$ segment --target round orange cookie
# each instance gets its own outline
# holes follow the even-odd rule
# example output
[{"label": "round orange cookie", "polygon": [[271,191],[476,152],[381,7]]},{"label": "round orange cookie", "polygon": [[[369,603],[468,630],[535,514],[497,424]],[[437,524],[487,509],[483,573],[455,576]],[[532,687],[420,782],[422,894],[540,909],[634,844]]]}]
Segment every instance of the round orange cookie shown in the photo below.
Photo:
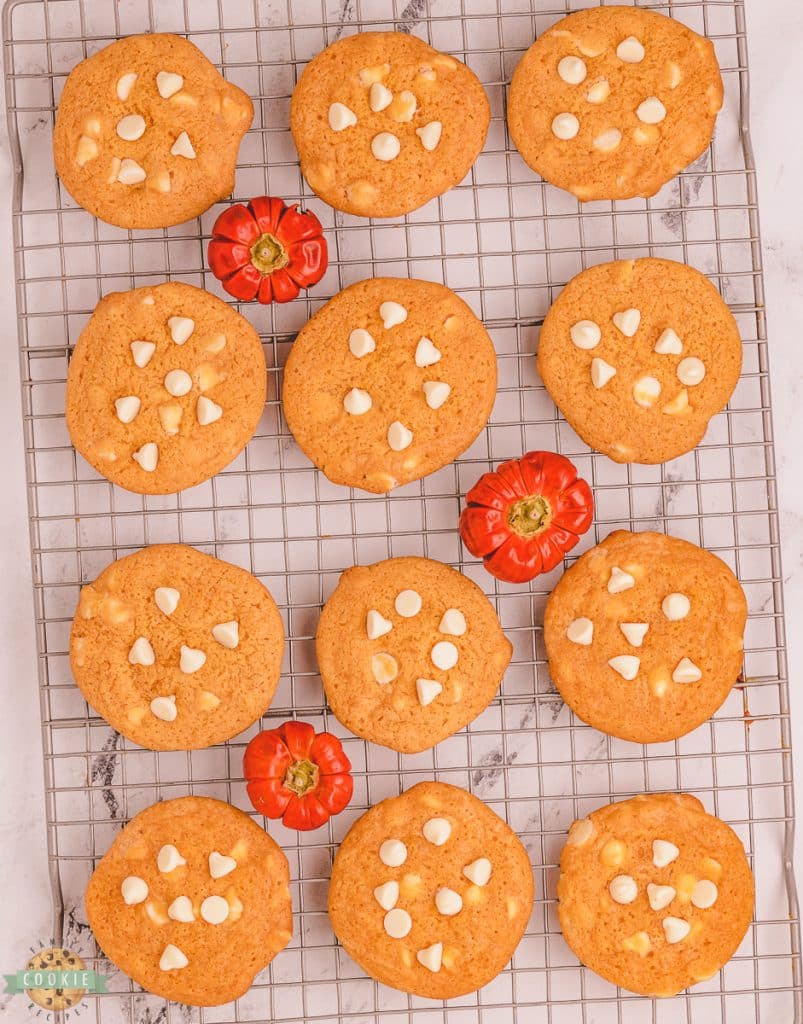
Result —
[{"label": "round orange cookie", "polygon": [[431,999],[449,999],[472,992],[491,981],[509,962],[527,926],[533,904],[534,884],[528,853],[514,832],[484,803],[461,788],[437,782],[421,782],[398,797],[386,799],[366,812],[351,828],[335,856],[329,894],[329,913],[332,926],[343,947],[372,978],[397,989]]},{"label": "round orange cookie", "polygon": [[292,912],[288,861],[278,845],[243,812],[219,800],[202,797],[184,797],[157,803],[140,812],[122,830],[93,873],[86,892],[87,918],[100,948],[109,959],[147,991],[173,1001],[194,1006],[218,1006],[246,994],[255,977],[288,943],[292,934]]},{"label": "round orange cookie", "polygon": [[239,143],[253,120],[253,107],[248,96],[221,76],[201,51],[186,39],[170,34],[146,34],[120,39],[79,63],[68,76],[59,102],[53,142],[56,168],[64,186],[79,204],[104,221],[125,228],[156,228],[179,224],[197,216],[232,191]]},{"label": "round orange cookie", "polygon": [[480,81],[468,67],[451,56],[436,51],[415,36],[401,32],[366,32],[342,38],[317,55],[306,67],[294,91],[290,109],[290,125],[300,159],[302,173],[313,190],[334,208],[362,216],[393,217],[408,213],[451,188],[465,177],[483,147],[490,119],[490,106]]},{"label": "round orange cookie", "polygon": [[567,284],[547,314],[540,335],[537,360],[539,373],[555,404],[584,442],[617,462],[662,463],[692,450],[703,439],[709,420],[726,406],[741,373],[742,347],[735,319],[712,283],[698,271],[678,262],[652,258],[605,263],[581,272]]},{"label": "round orange cookie", "polygon": [[753,879],[741,841],[726,823],[706,813],[700,801],[691,795],[666,793],[640,796],[605,806],[572,824],[560,860],[558,887],[558,915],[564,938],[581,962],[612,983],[633,992],[652,997],[671,997],[689,986],[711,978],[735,953],[751,922],[754,894]]},{"label": "round orange cookie", "polygon": [[274,600],[264,586],[249,572],[184,545],[170,544],[147,547],[110,564],[94,582],[83,587],[70,634],[70,659],[74,677],[88,703],[119,732],[142,747],[158,750],[201,749],[224,741],[248,727],[266,711],[278,684],[284,644],[283,624]]},{"label": "round orange cookie", "polygon": [[562,577],[547,601],[544,619],[544,637],[551,675],[564,700],[582,720],[605,733],[641,744],[677,739],[707,720],[723,703],[741,671],[747,606],[741,586],[729,567],[715,555],[687,541],[651,532],[616,531],[580,558]]},{"label": "round orange cookie", "polygon": [[469,579],[441,562],[419,557],[400,557],[345,571],[322,611],[316,638],[317,659],[327,698],[335,715],[349,730],[366,739],[408,754],[428,749],[474,720],[484,710],[496,694],[513,649],[501,629],[496,613],[484,593]]},{"label": "round orange cookie", "polygon": [[668,180],[700,156],[710,142],[723,98],[723,85],[713,45],[678,21],[658,13],[624,4],[590,9],[570,15],[544,32],[524,55],[513,74],[508,103],[508,123],[511,136],[526,163],[548,181],[575,194],[581,201],[653,196]]},{"label": "round orange cookie", "polygon": [[180,282],[109,294],[101,300],[79,338],[69,365],[66,398],[66,421],[74,446],[101,475],[132,492],[151,494],[175,493],[211,478],[235,458],[253,435],[265,406],[267,381],[265,360],[259,337],[249,322],[226,303],[203,290]]},{"label": "round orange cookie", "polygon": [[334,482],[380,494],[420,478],[450,463],[471,445],[488,420],[496,396],[496,359],[493,344],[483,324],[460,298],[443,285],[419,280],[379,278],[359,282],[341,291],[313,316],[297,337],[286,363],[282,398],[284,414],[295,439],[308,457]]}]

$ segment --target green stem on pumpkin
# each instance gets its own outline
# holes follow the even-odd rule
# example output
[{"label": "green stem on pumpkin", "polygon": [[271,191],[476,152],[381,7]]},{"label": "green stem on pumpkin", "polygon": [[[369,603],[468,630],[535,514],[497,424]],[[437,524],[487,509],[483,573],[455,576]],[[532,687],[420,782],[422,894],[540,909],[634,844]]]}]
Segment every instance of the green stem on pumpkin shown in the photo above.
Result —
[{"label": "green stem on pumpkin", "polygon": [[514,503],[508,511],[508,522],[511,529],[520,536],[527,537],[533,536],[542,532],[548,528],[552,520],[552,509],[546,498],[541,495],[530,495]]},{"label": "green stem on pumpkin", "polygon": [[251,263],[258,269],[261,274],[268,276],[276,270],[283,268],[289,263],[289,257],[285,248],[275,237],[268,233],[264,233],[255,241],[250,250]]}]

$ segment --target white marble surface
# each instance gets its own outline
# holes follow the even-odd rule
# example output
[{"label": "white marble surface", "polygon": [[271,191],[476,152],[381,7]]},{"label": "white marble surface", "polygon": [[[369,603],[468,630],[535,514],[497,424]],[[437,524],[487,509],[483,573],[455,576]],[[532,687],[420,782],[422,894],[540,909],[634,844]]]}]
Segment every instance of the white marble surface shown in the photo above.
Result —
[{"label": "white marble surface", "polygon": [[[803,133],[799,132],[800,98],[803,93],[803,10],[796,0],[747,0],[749,49],[752,74],[752,128],[757,159],[770,343],[793,720],[799,816],[803,811],[803,701],[796,691],[803,663],[803,511],[803,447],[800,442],[803,375],[800,334],[803,280],[803,204],[800,200],[800,170],[803,165]],[[13,971],[28,945],[50,934],[50,911],[46,869],[39,717],[29,559],[15,325],[10,312],[14,308],[9,207],[10,171],[4,123],[0,128],[0,286],[0,347],[3,371],[0,375],[0,437],[2,441],[4,478],[0,510],[0,534],[5,540],[0,577],[0,677],[3,681],[3,721],[0,740],[0,863],[4,884],[0,971]],[[0,995],[0,1014],[19,1021],[20,1002],[10,1004]],[[803,878],[803,843],[798,843],[797,874]]]}]

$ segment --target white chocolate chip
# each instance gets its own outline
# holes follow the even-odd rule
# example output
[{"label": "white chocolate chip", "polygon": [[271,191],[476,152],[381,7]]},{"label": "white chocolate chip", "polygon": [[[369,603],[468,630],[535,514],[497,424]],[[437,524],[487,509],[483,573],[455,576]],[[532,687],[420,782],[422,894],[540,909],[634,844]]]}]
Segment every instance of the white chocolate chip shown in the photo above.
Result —
[{"label": "white chocolate chip", "polygon": [[195,921],[195,914],[194,914],[191,900],[185,895],[180,895],[173,900],[167,910],[168,917],[176,921],[183,923],[189,923]]},{"label": "white chocolate chip", "polygon": [[169,873],[178,867],[186,865],[186,860],[173,844],[165,844],[159,850],[157,856],[157,864],[158,868],[161,873]]},{"label": "white chocolate chip", "polygon": [[439,632],[447,635],[456,636],[461,636],[465,634],[467,630],[467,624],[465,616],[459,609],[453,608],[449,608],[444,613],[438,627]]},{"label": "white chocolate chip", "polygon": [[604,387],[616,374],[616,368],[600,357],[594,357],[592,360],[590,373],[593,386],[597,389]]},{"label": "white chocolate chip", "polygon": [[676,845],[666,840],[658,839],[652,842],[653,862],[654,866],[660,868],[668,866],[671,863],[679,856],[679,850]]},{"label": "white chocolate chip", "polygon": [[663,406],[661,413],[671,415],[681,415],[689,411],[688,391],[683,387],[670,402]]},{"label": "white chocolate chip", "polygon": [[396,880],[391,880],[373,889],[373,894],[380,907],[386,911],[390,911],[396,906],[399,896],[399,884]]},{"label": "white chocolate chip", "polygon": [[436,120],[429,122],[423,126],[416,129],[416,133],[420,139],[424,149],[429,152],[434,151],[437,147],[440,141],[442,133],[442,122]]},{"label": "white chocolate chip", "polygon": [[185,674],[193,674],[202,668],[206,661],[206,655],[202,650],[190,648],[189,646],[182,644],[180,650],[180,671]]},{"label": "white chocolate chip", "polygon": [[191,160],[196,158],[196,152],[186,131],[182,131],[177,137],[170,150],[171,155],[178,156]]},{"label": "white chocolate chip", "polygon": [[633,397],[636,404],[643,408],[650,408],[657,400],[661,392],[661,386],[660,382],[657,378],[648,375],[638,378],[633,385]]},{"label": "white chocolate chip", "polygon": [[357,358],[361,358],[375,351],[376,347],[375,340],[367,330],[360,328],[351,331],[349,338],[349,348],[351,353]]},{"label": "white chocolate chip", "polygon": [[441,970],[443,955],[443,945],[440,941],[417,952],[416,957],[419,963],[433,973],[437,973]]},{"label": "white chocolate chip", "polygon": [[443,887],[438,889],[435,895],[435,901],[436,907],[439,913],[444,916],[455,916],[462,910],[463,902],[461,895],[452,889],[447,887]]},{"label": "white chocolate chip", "polygon": [[185,395],[192,389],[192,379],[189,373],[181,369],[176,369],[168,372],[164,379],[164,386],[168,393],[175,397],[180,397]]},{"label": "white chocolate chip", "polygon": [[430,704],[439,696],[443,689],[442,684],[438,681],[425,678],[418,678],[416,681],[416,691],[419,703],[424,708]]},{"label": "white chocolate chip", "polygon": [[617,566],[612,566],[611,572],[607,586],[607,589],[610,594],[619,594],[635,586],[635,579],[631,574],[624,571]]},{"label": "white chocolate chip", "polygon": [[131,343],[130,347],[135,365],[140,368],[146,367],[150,361],[156,349],[155,343],[149,341],[137,340]]},{"label": "white chocolate chip", "polygon": [[183,77],[175,73],[161,71],[156,74],[156,80],[157,88],[161,97],[168,99],[183,88],[184,81]]},{"label": "white chocolate chip", "polygon": [[599,343],[601,339],[601,330],[598,324],[590,320],[581,320],[574,324],[570,330],[570,336],[573,343],[576,347],[585,350],[589,350],[595,348]]},{"label": "white chocolate chip", "polygon": [[386,301],[381,304],[379,308],[379,314],[382,319],[384,328],[389,329],[406,321],[408,314],[407,308],[394,301]]},{"label": "white chocolate chip", "polygon": [[702,677],[702,672],[688,657],[684,657],[680,661],[672,673],[672,678],[675,683],[685,684],[699,681]]},{"label": "white chocolate chip", "polygon": [[654,351],[659,354],[679,354],[683,351],[682,341],[675,331],[671,328],[667,328],[660,335],[654,347]]},{"label": "white chocolate chip", "polygon": [[239,629],[237,620],[232,620],[214,626],[211,631],[213,638],[226,649],[232,650],[237,648],[239,644]]},{"label": "white chocolate chip", "polygon": [[691,901],[694,906],[699,909],[709,909],[716,901],[718,897],[718,890],[716,884],[709,880],[703,879],[696,882],[691,894]]},{"label": "white chocolate chip", "polygon": [[196,417],[200,426],[205,426],[217,421],[222,417],[223,413],[222,407],[211,399],[201,394],[198,399],[196,406]]},{"label": "white chocolate chip", "polygon": [[424,336],[420,338],[415,351],[415,365],[420,368],[425,368],[435,364],[441,360],[441,353],[430,339]]},{"label": "white chocolate chip", "polygon": [[214,336],[204,347],[204,351],[213,354],[218,354],[225,348],[227,341],[225,334],[220,333]]},{"label": "white chocolate chip", "polygon": [[645,636],[649,628],[649,624],[645,623],[640,623],[624,622],[619,624],[620,630],[631,645],[635,647],[641,647]]},{"label": "white chocolate chip", "polygon": [[683,940],[689,933],[691,927],[690,923],[682,919],[670,916],[663,919],[662,924],[666,940],[670,944],[675,944]]},{"label": "white chocolate chip", "polygon": [[409,90],[404,90],[395,96],[388,112],[392,119],[400,123],[407,123],[411,121],[417,109],[417,101],[414,93]]},{"label": "white chocolate chip", "polygon": [[669,88],[674,89],[679,85],[683,78],[681,67],[675,63],[671,61],[667,63],[666,70],[666,81]]},{"label": "white chocolate chip", "polygon": [[638,673],[640,665],[640,659],[632,655],[619,655],[608,660],[608,665],[621,676],[628,681],[635,679]]},{"label": "white chocolate chip", "polygon": [[667,595],[663,600],[661,605],[664,616],[671,621],[678,621],[683,619],[689,614],[690,608],[690,600],[686,595],[678,592],[674,592]]},{"label": "white chocolate chip", "polygon": [[423,602],[419,593],[411,589],[407,589],[400,592],[397,596],[394,603],[395,609],[398,614],[405,618],[411,618],[415,616],[420,612]]},{"label": "white chocolate chip", "polygon": [[[116,157],[112,157],[110,168],[110,172],[106,180],[106,184],[114,184],[117,180],[117,176],[120,170],[121,164],[120,158]],[[95,140],[87,140],[91,142]],[[92,159],[91,155],[88,159]]]},{"label": "white chocolate chip", "polygon": [[452,828],[450,823],[447,819],[440,817],[434,817],[426,821],[422,827],[422,834],[427,841],[433,845],[439,847],[445,844],[451,836]]},{"label": "white chocolate chip", "polygon": [[626,63],[639,63],[645,58],[645,49],[639,40],[633,36],[629,36],[620,42],[616,50],[616,54],[619,59]]},{"label": "white chocolate chip", "polygon": [[165,948],[160,958],[159,965],[162,971],[168,971],[177,969],[181,969],[187,966],[189,962],[185,954],[176,946],[172,944],[168,944]]},{"label": "white chocolate chip", "polygon": [[586,94],[586,98],[589,103],[596,105],[600,105],[607,99],[610,94],[610,86],[606,78],[602,78],[591,85]]},{"label": "white chocolate chip", "polygon": [[372,609],[368,611],[366,619],[366,631],[369,640],[374,640],[390,632],[393,627],[391,621],[382,616],[380,612]]},{"label": "white chocolate chip", "polygon": [[677,377],[683,385],[690,386],[696,386],[704,379],[706,371],[704,363],[698,357],[687,357],[680,361],[677,367]]},{"label": "white chocolate chip", "polygon": [[336,132],[340,132],[357,124],[357,115],[348,107],[340,102],[335,102],[330,105],[328,113],[328,120],[330,128]]},{"label": "white chocolate chip", "polygon": [[124,158],[121,161],[116,180],[125,185],[133,185],[138,184],[145,180],[146,176],[145,170],[135,161],[129,158]]},{"label": "white chocolate chip", "polygon": [[612,318],[614,325],[627,337],[633,337],[636,333],[639,327],[641,320],[641,311],[635,308],[630,308],[615,313]]},{"label": "white chocolate chip", "polygon": [[638,890],[635,880],[630,875],[619,875],[612,879],[609,885],[609,891],[612,898],[617,904],[626,905],[632,903],[637,898]]},{"label": "white chocolate chip", "polygon": [[611,152],[617,149],[621,142],[622,138],[622,133],[619,129],[614,127],[605,130],[594,138],[593,143],[594,147],[602,152]]},{"label": "white chocolate chip", "polygon": [[148,176],[148,186],[161,193],[169,193],[172,187],[170,175],[168,171],[164,170]]},{"label": "white chocolate chip", "polygon": [[371,661],[371,670],[374,680],[381,685],[385,685],[394,681],[398,675],[398,664],[395,658],[388,653],[382,652],[372,656]]},{"label": "white chocolate chip", "polygon": [[175,720],[177,716],[176,698],[174,694],[170,696],[162,696],[154,698],[150,703],[150,708],[151,712],[157,719],[167,722],[171,722]]},{"label": "white chocolate chip", "polygon": [[592,621],[585,617],[581,617],[572,621],[567,628],[566,633],[567,638],[573,643],[583,646],[588,646],[592,644],[594,627]]},{"label": "white chocolate chip", "polygon": [[588,818],[583,818],[575,821],[570,828],[567,838],[567,845],[578,846],[583,845],[590,840],[595,831],[593,822]]},{"label": "white chocolate chip", "polygon": [[116,86],[116,95],[120,101],[125,102],[129,97],[138,76],[132,71],[121,76],[118,80]]},{"label": "white chocolate chip", "polygon": [[237,861],[234,857],[222,855],[218,851],[214,851],[209,854],[208,863],[210,875],[212,879],[218,879],[227,875],[236,869],[237,865]]},{"label": "white chocolate chip", "polygon": [[412,927],[412,920],[409,913],[404,909],[396,907],[387,912],[384,918],[384,929],[388,936],[395,939],[400,939],[408,935]]},{"label": "white chocolate chip", "polygon": [[565,56],[559,62],[557,66],[557,72],[560,78],[569,85],[577,85],[583,82],[587,75],[587,68],[585,62],[580,58],[573,56]]},{"label": "white chocolate chip", "polygon": [[389,447],[395,451],[401,451],[409,447],[413,440],[413,433],[404,425],[399,421],[395,421],[390,424],[387,433],[387,439]]},{"label": "white chocolate chip", "polygon": [[222,923],[229,917],[229,906],[228,902],[224,897],[217,895],[210,895],[203,900],[200,909],[200,914],[203,920],[210,924],[217,925]]},{"label": "white chocolate chip", "polygon": [[141,407],[141,401],[137,396],[127,395],[119,398],[115,400],[115,408],[117,417],[121,423],[127,424],[133,421],[139,412]]},{"label": "white chocolate chip", "polygon": [[450,641],[440,641],[433,646],[430,654],[431,660],[435,667],[443,671],[447,671],[454,667],[458,662],[459,654],[457,647]]},{"label": "white chocolate chip", "polygon": [[193,333],[195,326],[195,322],[190,318],[182,316],[172,316],[167,320],[167,325],[173,341],[179,345],[183,345]]},{"label": "white chocolate chip", "polygon": [[116,126],[116,132],[119,137],[126,141],[135,141],[142,137],[146,129],[146,123],[143,117],[138,114],[129,114],[120,119]]},{"label": "white chocolate chip", "polygon": [[128,660],[130,664],[135,665],[152,666],[155,662],[155,656],[153,648],[148,639],[143,636],[139,636],[135,641],[131,647],[128,654]]},{"label": "white chocolate chip", "polygon": [[672,886],[649,883],[647,886],[647,891],[649,904],[652,910],[657,911],[664,909],[672,902],[676,895],[676,891]]},{"label": "white chocolate chip", "polygon": [[393,99],[393,94],[385,85],[380,82],[374,82],[371,86],[369,92],[369,105],[371,110],[375,113],[380,112],[388,107],[391,103]]},{"label": "white chocolate chip", "polygon": [[76,162],[80,168],[97,157],[99,152],[99,148],[97,142],[93,138],[82,135],[79,139],[76,154]]},{"label": "white chocolate chip", "polygon": [[439,409],[447,400],[451,392],[451,387],[448,383],[440,381],[425,381],[422,386],[424,392],[426,404],[433,410]]},{"label": "white chocolate chip", "polygon": [[121,885],[121,893],[124,901],[128,906],[140,904],[147,898],[149,890],[147,883],[141,878],[137,876],[127,876],[123,881]]},{"label": "white chocolate chip", "polygon": [[359,73],[359,79],[362,85],[367,86],[374,82],[379,81],[389,73],[391,66],[387,63],[362,69]]},{"label": "white chocolate chip", "polygon": [[370,395],[367,391],[357,388],[352,388],[345,396],[343,400],[343,406],[345,411],[351,415],[357,416],[362,415],[369,411],[372,407],[372,400]]},{"label": "white chocolate chip", "polygon": [[579,120],[574,114],[567,112],[562,112],[553,119],[551,126],[552,133],[560,140],[570,140],[576,137],[579,131]]},{"label": "white chocolate chip", "polygon": [[480,887],[484,887],[490,879],[492,872],[492,866],[490,861],[486,858],[482,857],[464,866],[462,874],[474,884]]},{"label": "white chocolate chip", "polygon": [[381,844],[379,851],[379,857],[383,864],[389,867],[398,867],[405,863],[407,856],[407,849],[404,843],[397,839],[388,839]]},{"label": "white chocolate chip", "polygon": [[399,155],[400,149],[400,141],[394,134],[387,132],[381,132],[374,137],[371,142],[371,151],[374,157],[378,160],[384,162],[392,161]]},{"label": "white chocolate chip", "polygon": [[666,109],[662,102],[655,96],[651,96],[640,103],[635,114],[642,123],[652,125],[662,122],[666,116]]},{"label": "white chocolate chip", "polygon": [[177,589],[169,587],[158,587],[154,592],[154,599],[157,606],[165,615],[171,615],[175,611],[180,599],[180,593]]}]

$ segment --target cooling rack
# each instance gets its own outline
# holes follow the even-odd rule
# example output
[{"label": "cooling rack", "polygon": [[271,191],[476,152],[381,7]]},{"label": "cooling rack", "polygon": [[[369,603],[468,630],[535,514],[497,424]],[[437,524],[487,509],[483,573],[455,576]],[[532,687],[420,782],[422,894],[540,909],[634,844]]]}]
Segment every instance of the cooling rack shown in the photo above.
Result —
[{"label": "cooling rack", "polygon": [[[16,175],[13,203],[19,337],[55,935],[110,978],[109,992],[86,1001],[79,1019],[91,1022],[350,1022],[354,1024],[607,1024],[611,1022],[781,1022],[803,1020],[798,909],[793,879],[791,755],[769,381],[755,181],[748,129],[748,73],[743,4],[724,0],[643,4],[676,17],[713,40],[723,72],[726,98],[713,147],[653,199],[581,205],[527,170],[505,131],[506,85],[521,54],[539,32],[582,3],[545,0],[315,0],[9,0],[3,11],[7,102]],[[269,587],[280,606],[289,639],[282,679],[267,722],[296,715],[341,735],[355,768],[355,801],[324,830],[303,836],[269,824],[291,861],[295,937],[242,1000],[217,1009],[191,1009],[142,993],[99,954],[85,921],[82,894],[89,876],[125,820],[156,800],[190,793],[217,796],[249,811],[241,770],[241,754],[257,726],[226,744],[202,752],[154,753],[128,744],[89,709],[69,676],[68,636],[79,589],[111,561],[148,543],[184,541],[251,570]],[[327,228],[332,263],[314,292],[285,306],[238,306],[261,333],[269,366],[269,399],[258,432],[243,454],[214,480],[176,496],[141,497],[110,486],[73,452],[64,424],[64,387],[71,348],[99,298],[110,291],[178,279],[221,293],[205,267],[204,240],[220,206],[193,222],[165,230],[127,232],[105,225],[76,207],[55,178],[51,150],[54,109],[70,68],[120,35],[159,30],[186,34],[233,81],[255,98],[255,121],[242,146],[234,199],[267,193],[308,202]],[[647,748],[609,738],[577,722],[558,698],[547,675],[541,623],[544,603],[561,569],[520,588],[494,582],[461,548],[456,530],[461,494],[490,465],[533,448],[557,449],[572,458],[595,488],[597,520],[568,563],[615,528],[658,529],[709,547],[737,572],[750,601],[743,677],[715,718],[680,740]],[[322,303],[347,284],[372,275],[427,277],[454,288],[487,324],[498,351],[500,388],[490,423],[457,463],[383,498],[329,485],[296,448],[279,410],[282,367],[295,333]],[[431,777],[463,785],[490,804],[520,834],[531,856],[537,889],[533,918],[509,968],[481,992],[446,1004],[411,997],[373,983],[336,944],[325,913],[332,852],[353,820],[374,802]],[[737,318],[744,342],[744,368],[736,393],[694,452],[661,466],[621,466],[589,450],[559,416],[537,377],[534,357],[541,320],[565,281],[584,267],[610,259],[650,254],[686,261],[712,278]],[[755,920],[734,959],[713,979],[674,999],[655,1002],[621,992],[580,967],[561,938],[554,907],[558,857],[569,822],[612,799],[664,788],[692,792],[737,830],[757,876]],[[516,652],[498,698],[470,727],[422,755],[402,756],[351,737],[327,711],[316,669],[313,638],[320,607],[347,566],[408,553],[428,555],[460,568],[490,595]],[[369,221],[334,213],[304,187],[287,125],[290,92],[306,61],[340,35],[370,28],[409,31],[466,60],[484,83],[493,109],[488,141],[466,181],[400,221]]]}]

